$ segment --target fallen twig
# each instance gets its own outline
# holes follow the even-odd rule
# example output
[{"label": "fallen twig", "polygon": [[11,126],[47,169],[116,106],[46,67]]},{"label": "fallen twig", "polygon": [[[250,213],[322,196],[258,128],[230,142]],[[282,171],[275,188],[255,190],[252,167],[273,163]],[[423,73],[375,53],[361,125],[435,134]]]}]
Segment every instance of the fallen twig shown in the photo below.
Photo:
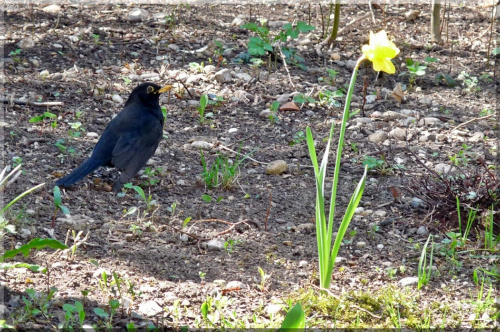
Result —
[{"label": "fallen twig", "polygon": [[5,104],[14,104],[21,105],[36,106],[40,107],[55,106],[63,106],[65,102],[59,102],[61,101],[55,102],[36,102],[20,100],[13,99],[13,100],[6,98],[0,98],[0,101]]},{"label": "fallen twig", "polygon": [[450,132],[466,125],[473,122],[486,119],[496,115],[496,111],[495,113],[485,116],[477,118],[472,119],[461,124],[457,126],[450,130]]},{"label": "fallen twig", "polygon": [[278,48],[280,52],[286,72],[287,72],[290,83],[294,90],[297,91],[295,85],[294,85],[289,71],[288,68],[286,61],[286,59],[283,53],[282,52],[280,45],[278,45]]}]

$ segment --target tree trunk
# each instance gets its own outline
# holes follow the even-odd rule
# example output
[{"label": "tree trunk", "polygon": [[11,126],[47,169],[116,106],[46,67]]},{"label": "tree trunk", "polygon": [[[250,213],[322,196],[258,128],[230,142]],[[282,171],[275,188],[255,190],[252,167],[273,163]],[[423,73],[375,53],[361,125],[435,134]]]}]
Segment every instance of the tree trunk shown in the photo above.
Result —
[{"label": "tree trunk", "polygon": [[441,0],[432,0],[432,4],[431,25],[431,41],[433,42],[440,43],[442,42],[440,28],[440,18],[441,4]]}]

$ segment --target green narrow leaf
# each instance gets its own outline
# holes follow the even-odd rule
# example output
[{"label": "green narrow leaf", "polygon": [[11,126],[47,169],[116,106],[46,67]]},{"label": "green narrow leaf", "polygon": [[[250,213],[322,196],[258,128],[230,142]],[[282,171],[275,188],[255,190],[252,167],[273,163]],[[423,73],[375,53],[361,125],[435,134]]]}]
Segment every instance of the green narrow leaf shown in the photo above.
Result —
[{"label": "green narrow leaf", "polygon": [[304,330],[305,326],[305,316],[304,312],[300,303],[297,303],[293,308],[289,310],[283,322],[279,331],[287,331],[288,329],[299,330]]},{"label": "green narrow leaf", "polygon": [[0,262],[4,262],[5,260],[13,257],[20,253],[21,253],[26,257],[28,256],[31,249],[35,249],[39,250],[48,247],[55,250],[60,249],[66,249],[69,247],[64,244],[56,240],[52,239],[47,239],[35,238],[26,244],[22,246],[18,249],[7,251],[4,255],[0,256]]},{"label": "green narrow leaf", "polygon": [[204,302],[201,306],[201,311],[204,318],[205,319],[207,319],[208,311],[209,310],[207,302]]},{"label": "green narrow leaf", "polygon": [[57,208],[58,207],[61,205],[61,195],[60,188],[57,186],[55,186],[53,192],[54,200],[54,204]]}]

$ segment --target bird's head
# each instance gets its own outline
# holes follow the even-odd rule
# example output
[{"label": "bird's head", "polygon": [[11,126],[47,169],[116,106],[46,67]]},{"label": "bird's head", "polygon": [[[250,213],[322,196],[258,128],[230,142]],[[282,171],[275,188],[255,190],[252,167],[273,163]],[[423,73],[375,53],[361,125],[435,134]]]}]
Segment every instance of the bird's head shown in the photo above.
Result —
[{"label": "bird's head", "polygon": [[128,100],[126,104],[138,99],[142,101],[145,104],[151,105],[156,106],[154,105],[158,104],[160,94],[166,92],[170,91],[173,87],[172,85],[167,85],[163,87],[153,83],[147,82],[148,83],[143,83],[139,85],[132,91]]}]

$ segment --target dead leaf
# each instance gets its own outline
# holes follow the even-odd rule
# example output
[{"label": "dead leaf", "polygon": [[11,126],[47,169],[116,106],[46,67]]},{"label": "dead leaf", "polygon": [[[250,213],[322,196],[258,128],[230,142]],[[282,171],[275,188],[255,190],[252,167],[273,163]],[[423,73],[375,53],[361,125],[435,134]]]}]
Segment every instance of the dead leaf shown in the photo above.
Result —
[{"label": "dead leaf", "polygon": [[401,104],[404,96],[404,92],[403,92],[401,83],[397,83],[394,89],[393,88],[392,96],[397,102]]},{"label": "dead leaf", "polygon": [[299,111],[299,109],[295,103],[293,102],[287,102],[282,106],[280,107],[280,111]]}]

